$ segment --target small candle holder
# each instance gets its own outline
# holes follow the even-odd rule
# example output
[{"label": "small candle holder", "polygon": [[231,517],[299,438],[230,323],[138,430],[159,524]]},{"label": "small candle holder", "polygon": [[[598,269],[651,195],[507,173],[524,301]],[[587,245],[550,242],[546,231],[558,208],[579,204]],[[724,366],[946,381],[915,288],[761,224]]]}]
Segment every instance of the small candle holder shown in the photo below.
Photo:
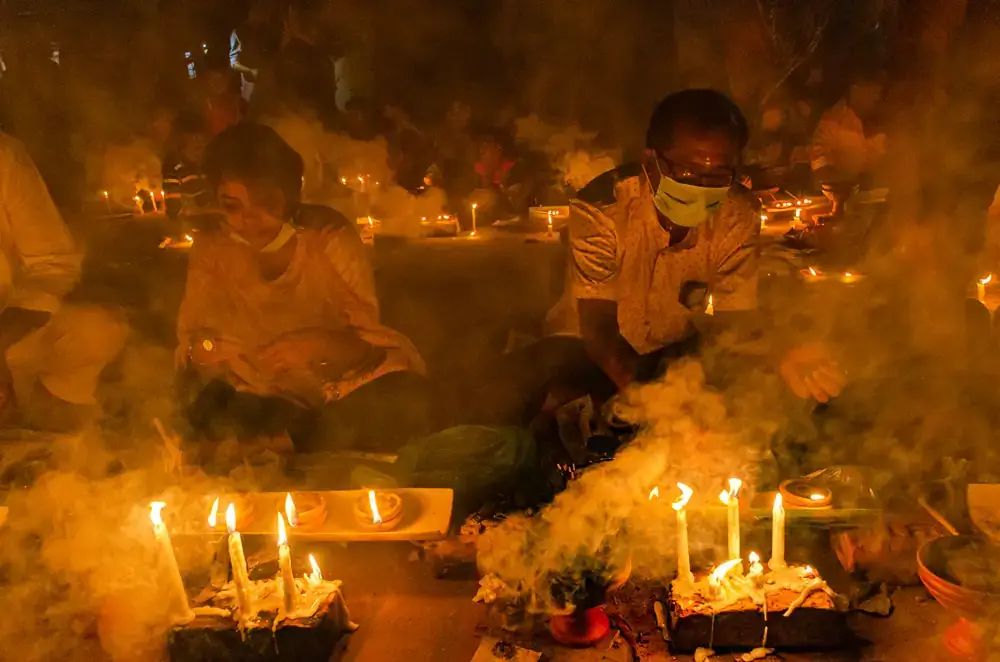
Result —
[{"label": "small candle holder", "polygon": [[401,497],[395,492],[374,491],[374,499],[378,514],[377,518],[371,506],[372,495],[370,491],[366,491],[354,501],[354,515],[357,522],[364,528],[376,531],[389,531],[395,529],[402,522],[403,505]]},{"label": "small candle holder", "polygon": [[297,513],[297,517],[293,527],[297,529],[315,529],[321,527],[325,522],[327,515],[326,499],[322,495],[313,493],[295,493],[294,500]]}]

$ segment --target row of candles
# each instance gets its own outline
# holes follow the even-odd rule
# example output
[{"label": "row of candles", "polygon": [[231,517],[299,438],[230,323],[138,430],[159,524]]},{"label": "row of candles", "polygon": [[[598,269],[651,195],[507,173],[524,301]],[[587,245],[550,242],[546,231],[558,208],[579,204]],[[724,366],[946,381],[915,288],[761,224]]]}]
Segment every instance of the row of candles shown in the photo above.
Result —
[{"label": "row of candles", "polygon": [[[166,503],[153,501],[150,505],[150,516],[160,561],[160,572],[165,576],[170,588],[170,615],[180,622],[190,621],[194,616],[189,604],[169,534],[162,516]],[[248,575],[248,569],[241,536],[236,526],[237,519],[235,505],[230,503],[225,512],[225,522],[228,535],[227,548],[233,577],[239,620],[244,624],[256,614],[253,588]],[[299,594],[292,569],[291,552],[286,526],[286,516],[289,526],[298,526],[297,512],[291,495],[287,493],[285,501],[285,513],[277,513],[277,536],[279,571],[278,576],[283,612],[289,615],[295,608]],[[305,576],[308,586],[316,586],[324,580],[314,555],[308,554],[311,572]],[[207,522],[210,528],[215,529],[218,524],[219,499],[215,498]],[[369,502],[375,524],[381,521],[378,510],[374,491],[369,491]]]},{"label": "row of candles", "polygon": [[[681,493],[671,505],[676,514],[677,528],[677,578],[680,585],[691,586],[694,582],[694,576],[691,569],[686,506],[693,495],[693,489],[682,483],[676,483]],[[742,486],[742,480],[730,477],[728,489],[721,492],[719,499],[727,507],[727,553],[726,572],[741,562],[739,492]],[[768,565],[773,571],[788,567],[785,558],[785,513],[780,492],[775,497],[772,512],[772,555]],[[755,570],[754,565],[760,566],[757,553],[750,553],[751,573]],[[653,488],[648,498],[652,499],[659,496],[659,488]]]}]

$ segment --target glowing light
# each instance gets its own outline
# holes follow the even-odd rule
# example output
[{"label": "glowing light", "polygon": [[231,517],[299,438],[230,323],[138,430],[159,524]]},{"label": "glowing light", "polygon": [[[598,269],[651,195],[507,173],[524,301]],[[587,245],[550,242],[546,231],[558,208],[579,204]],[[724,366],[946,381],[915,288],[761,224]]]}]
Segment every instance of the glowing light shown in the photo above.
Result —
[{"label": "glowing light", "polygon": [[721,492],[719,496],[721,502],[727,505],[737,498],[739,491],[742,485],[742,481],[737,478],[729,478],[729,489]]},{"label": "glowing light", "polygon": [[309,554],[308,557],[311,568],[311,572],[308,577],[309,583],[317,584],[323,581],[323,576],[320,568],[313,554]]},{"label": "glowing light", "polygon": [[278,513],[278,525],[277,529],[278,533],[278,545],[287,545],[288,541],[287,534],[284,517],[281,513]]},{"label": "glowing light", "polygon": [[102,193],[106,201],[109,200],[109,192],[106,190],[105,189]]},{"label": "glowing light", "polygon": [[992,274],[989,274],[988,276],[983,279],[982,279],[978,282],[984,286],[990,283],[992,279]]},{"label": "glowing light", "polygon": [[810,495],[810,500],[815,501],[823,501],[825,498],[824,494],[814,493]]},{"label": "glowing light", "polygon": [[347,179],[346,177],[342,177],[341,180],[342,185],[346,186],[347,184]]},{"label": "glowing light", "polygon": [[150,520],[155,527],[161,527],[165,525],[162,518],[161,512],[167,503],[158,501],[150,503]]},{"label": "glowing light", "polygon": [[818,277],[818,273],[815,268],[810,266],[808,269],[809,273],[814,277]]},{"label": "glowing light", "polygon": [[801,218],[801,209],[797,209],[799,208],[795,209],[795,218],[796,220],[800,220]]},{"label": "glowing light", "polygon": [[660,496],[658,486],[657,486],[653,488],[652,489],[649,493],[648,499],[651,500]]},{"label": "glowing light", "polygon": [[677,487],[681,490],[681,494],[672,504],[672,508],[676,511],[682,510],[690,500],[693,494],[693,490],[685,484],[678,482]]},{"label": "glowing light", "polygon": [[226,510],[225,519],[226,521],[227,531],[231,534],[236,531],[236,513],[234,504],[230,503]]},{"label": "glowing light", "polygon": [[193,244],[194,240],[193,236],[189,234],[185,234],[184,237],[186,241]]},{"label": "glowing light", "polygon": [[370,508],[372,513],[372,520],[373,524],[379,524],[383,522],[379,512],[377,504],[376,495],[374,490],[369,490],[368,496]]},{"label": "glowing light", "polygon": [[286,497],[284,505],[285,514],[289,525],[295,528],[299,523],[297,509],[290,493],[286,493]]},{"label": "glowing light", "polygon": [[473,202],[471,206],[473,210],[476,210],[478,208],[478,204]]},{"label": "glowing light", "polygon": [[742,559],[736,558],[719,565],[711,574],[710,578],[710,582],[718,586],[732,570],[742,563]]},{"label": "glowing light", "polygon": [[760,556],[755,552],[751,551],[749,554],[748,559],[751,564],[755,564],[760,562]]},{"label": "glowing light", "polygon": [[210,510],[210,513],[208,517],[208,523],[209,527],[214,529],[217,525],[218,521],[218,511],[220,499],[217,497],[214,501]]}]

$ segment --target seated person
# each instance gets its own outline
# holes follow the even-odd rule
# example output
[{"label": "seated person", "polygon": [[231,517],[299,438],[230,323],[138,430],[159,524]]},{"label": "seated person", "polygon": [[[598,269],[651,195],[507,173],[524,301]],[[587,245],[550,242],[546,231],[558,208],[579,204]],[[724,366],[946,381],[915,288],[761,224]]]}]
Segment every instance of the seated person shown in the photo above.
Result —
[{"label": "seated person", "polygon": [[[695,319],[704,316],[710,296],[715,313],[709,330],[714,333],[731,324],[742,324],[756,307],[760,221],[759,201],[739,183],[742,151],[748,140],[747,125],[740,111],[726,96],[711,90],[687,90],[667,96],[657,107],[650,122],[642,162],[622,166],[595,179],[572,200],[569,224],[570,260],[566,293],[546,320],[550,337],[533,350],[556,358],[531,360],[551,373],[546,411],[584,393],[606,398],[635,381],[649,379],[662,372],[664,360],[692,351],[696,346]],[[797,395],[823,401],[840,392],[844,378],[819,349],[805,348],[788,353],[781,371]]]},{"label": "seated person", "polygon": [[191,252],[187,285],[179,316],[179,359],[195,396],[187,414],[195,432],[209,437],[289,433],[297,450],[390,449],[427,431],[427,387],[422,359],[404,336],[381,325],[371,265],[354,225],[329,208],[299,204],[304,162],[270,127],[247,123],[228,128],[213,141],[206,155],[206,174],[216,193],[224,218],[218,231],[201,233]]},{"label": "seated person", "polygon": [[821,117],[813,135],[811,153],[811,166],[816,182],[822,186],[825,194],[834,202],[834,213],[838,212],[841,206],[863,179],[870,175],[885,153],[885,134],[881,133],[871,136],[866,135],[865,124],[876,110],[882,95],[882,84],[876,79],[867,78],[852,84],[848,96],[836,104]]},{"label": "seated person", "polygon": [[166,214],[172,219],[178,218],[182,213],[189,214],[205,210],[211,206],[214,201],[214,195],[202,172],[202,162],[209,137],[207,122],[200,113],[187,112],[179,115],[174,122],[169,151],[163,160],[162,173],[163,188],[166,205]]},{"label": "seated person", "polygon": [[81,256],[46,187],[21,142],[0,133],[0,236],[4,237],[0,251],[0,289],[3,303],[0,318],[0,412],[3,422],[41,430],[65,432],[75,430],[95,417],[98,412],[95,394],[102,370],[119,355],[129,331],[123,317],[101,307],[63,304],[63,300],[80,279]]}]

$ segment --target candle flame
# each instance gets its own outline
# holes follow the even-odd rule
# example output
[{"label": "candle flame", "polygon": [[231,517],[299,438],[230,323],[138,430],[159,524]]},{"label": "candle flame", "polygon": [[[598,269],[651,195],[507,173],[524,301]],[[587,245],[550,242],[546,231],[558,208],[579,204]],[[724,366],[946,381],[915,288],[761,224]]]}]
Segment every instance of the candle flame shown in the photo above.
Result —
[{"label": "candle flame", "polygon": [[983,279],[980,280],[979,283],[984,286],[990,283],[992,279],[992,274],[991,272],[988,276]]},{"label": "candle flame", "polygon": [[710,579],[711,583],[718,585],[722,582],[725,577],[736,567],[742,563],[742,559],[736,558],[721,564],[711,573]]},{"label": "candle flame", "polygon": [[230,503],[226,510],[225,518],[227,527],[227,531],[231,534],[236,531],[236,513],[234,504]]},{"label": "candle flame", "polygon": [[478,208],[478,204],[476,203],[472,203],[471,207],[474,211],[475,210]]},{"label": "candle flame", "polygon": [[193,244],[194,240],[194,237],[190,234],[185,234],[184,237],[188,242]]},{"label": "candle flame", "polygon": [[342,185],[345,185],[345,187],[347,183],[347,179],[346,177],[342,177],[341,179]]},{"label": "candle flame", "polygon": [[805,204],[808,205],[812,203],[812,200],[807,198],[804,201]]},{"label": "candle flame", "polygon": [[293,527],[298,526],[298,518],[297,509],[290,493],[286,493],[286,497],[284,507],[286,517],[289,525]]},{"label": "candle flame", "polygon": [[382,523],[382,519],[379,513],[377,504],[376,495],[374,490],[369,490],[368,496],[370,507],[372,514],[372,520],[373,524],[378,524]]},{"label": "candle flame", "polygon": [[795,208],[795,218],[797,219],[801,219],[801,209],[797,208],[796,210]]},{"label": "candle flame", "polygon": [[363,177],[359,175],[357,178],[358,181],[362,183],[364,183],[364,179]]},{"label": "candle flame", "polygon": [[284,516],[280,513],[278,513],[278,545],[287,545],[288,543],[287,533],[285,525]]},{"label": "candle flame", "polygon": [[774,502],[773,511],[776,512],[783,510],[783,500],[780,492],[776,494]]},{"label": "candle flame", "polygon": [[760,562],[760,556],[755,552],[751,551],[749,554],[748,559],[751,564],[756,564]]},{"label": "candle flame", "polygon": [[648,499],[651,500],[655,498],[659,498],[659,491],[658,486],[656,486],[649,492],[649,496]]},{"label": "candle flame", "polygon": [[162,509],[166,506],[165,502],[156,501],[150,503],[150,519],[153,525],[157,527],[160,527],[164,525],[161,513]]},{"label": "candle flame", "polygon": [[373,228],[374,223],[372,217],[369,215],[367,218],[369,227],[372,228]]},{"label": "candle flame", "polygon": [[807,565],[804,569],[804,573],[808,576],[815,575],[815,571],[812,567]]},{"label": "candle flame", "polygon": [[818,276],[818,272],[815,268],[810,266],[808,269],[809,273],[814,277]]},{"label": "candle flame", "polygon": [[742,485],[742,481],[737,478],[729,478],[729,489],[721,492],[719,496],[720,500],[724,504],[728,505],[735,500],[738,496],[739,491]]},{"label": "candle flame", "polygon": [[106,190],[101,193],[103,193],[103,197],[107,200],[109,197],[109,192]]},{"label": "candle flame", "polygon": [[311,568],[310,580],[317,583],[323,580],[323,576],[320,568],[313,554],[309,554],[308,557]]},{"label": "candle flame", "polygon": [[218,521],[218,511],[220,500],[217,496],[212,505],[208,519],[208,523],[209,527],[214,529],[217,525]]},{"label": "candle flame", "polygon": [[693,490],[685,484],[678,482],[677,487],[681,490],[681,494],[672,504],[672,508],[676,511],[680,511],[687,505],[693,494]]},{"label": "candle flame", "polygon": [[818,493],[814,493],[810,495],[810,500],[815,501],[821,501],[825,498],[823,494]]}]

